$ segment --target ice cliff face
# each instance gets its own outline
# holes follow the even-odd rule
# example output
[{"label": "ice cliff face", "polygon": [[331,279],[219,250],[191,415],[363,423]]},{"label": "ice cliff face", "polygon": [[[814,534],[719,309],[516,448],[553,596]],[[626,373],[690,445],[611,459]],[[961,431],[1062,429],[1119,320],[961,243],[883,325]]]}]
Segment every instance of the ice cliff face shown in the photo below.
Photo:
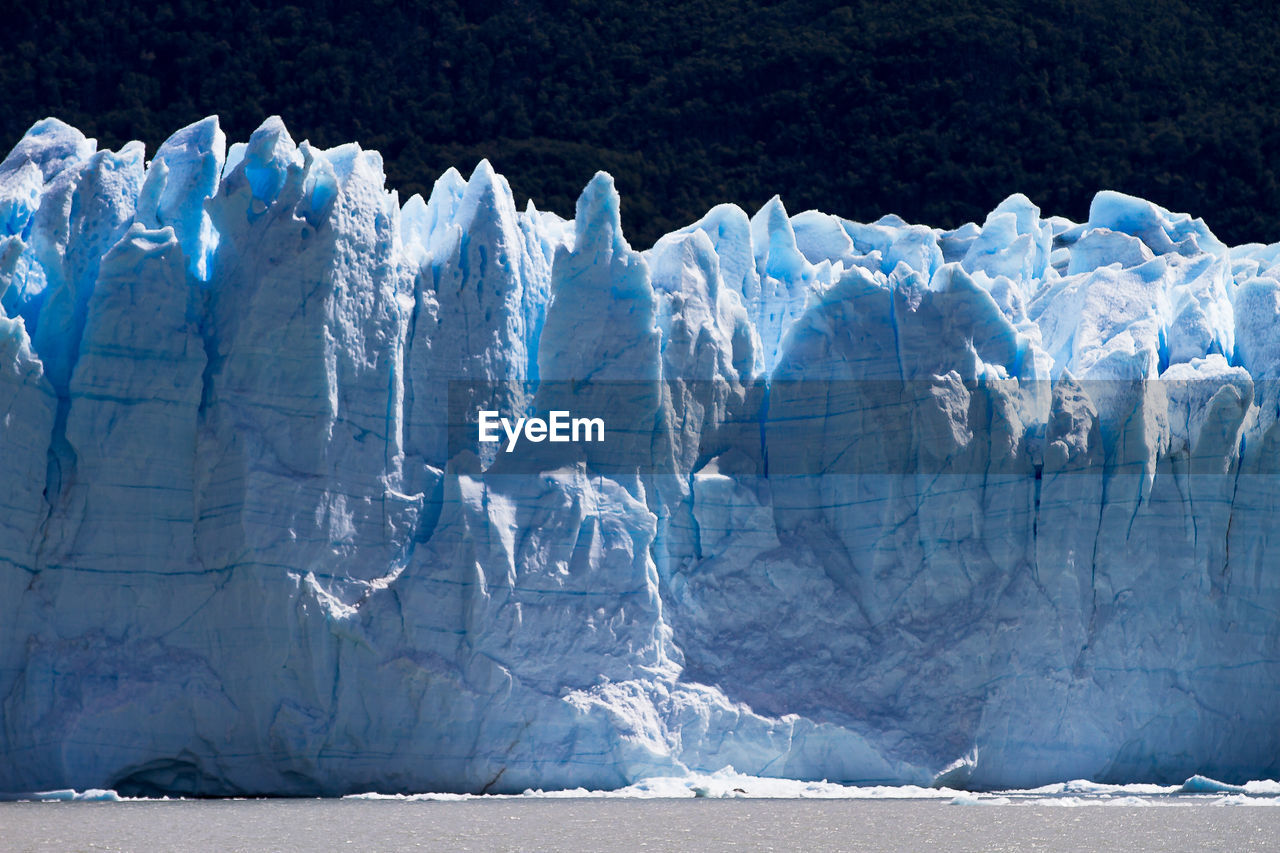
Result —
[{"label": "ice cliff face", "polygon": [[[1099,193],[1084,224],[1046,217],[1021,195],[1005,200],[982,223],[947,232],[886,218],[866,225],[811,211],[791,217],[776,198],[753,217],[728,204],[642,253],[624,240],[612,181],[601,173],[583,191],[574,221],[514,205],[507,182],[482,162],[468,180],[448,171],[428,201],[388,193],[377,153],[296,145],[276,118],[230,149],[213,118],[179,131],[148,161],[137,142],[111,153],[54,119],[38,123],[0,165],[0,792],[74,786],[206,794],[615,787],[650,774],[734,767],[743,773],[852,781],[1022,786],[1075,777],[1123,781],[1274,777],[1280,765],[1280,527],[1280,245],[1225,248],[1201,222],[1113,192]],[[511,455],[475,439],[479,408],[514,414],[567,410],[606,419],[604,444],[525,444]]]}]

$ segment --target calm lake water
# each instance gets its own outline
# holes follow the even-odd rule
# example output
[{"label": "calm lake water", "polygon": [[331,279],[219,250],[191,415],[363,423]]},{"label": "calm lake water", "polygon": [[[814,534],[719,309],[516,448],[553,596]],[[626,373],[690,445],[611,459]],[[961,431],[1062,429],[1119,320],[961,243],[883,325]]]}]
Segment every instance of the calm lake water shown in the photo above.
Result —
[{"label": "calm lake water", "polygon": [[565,851],[604,850],[669,851],[850,851],[984,851],[1175,850],[1280,851],[1280,808],[1222,804],[1220,798],[1180,798],[1126,798],[1123,803],[1055,804],[1032,802],[960,805],[944,800],[782,800],[482,798],[452,802],[388,800],[295,800],[0,803],[0,849],[28,851],[397,851]]}]

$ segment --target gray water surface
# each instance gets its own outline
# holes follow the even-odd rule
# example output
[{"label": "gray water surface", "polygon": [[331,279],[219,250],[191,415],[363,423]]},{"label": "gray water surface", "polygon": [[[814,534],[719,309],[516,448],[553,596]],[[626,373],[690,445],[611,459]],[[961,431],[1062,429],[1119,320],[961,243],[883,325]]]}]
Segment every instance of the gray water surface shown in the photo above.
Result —
[{"label": "gray water surface", "polygon": [[26,851],[393,851],[404,850],[461,851],[759,851],[780,850],[829,851],[976,851],[1181,850],[1280,851],[1280,808],[1214,805],[1189,798],[1141,806],[1093,805],[1069,807],[1022,804],[965,806],[937,800],[839,800],[551,799],[515,798],[459,801],[257,800],[31,803],[0,803],[0,849]]}]

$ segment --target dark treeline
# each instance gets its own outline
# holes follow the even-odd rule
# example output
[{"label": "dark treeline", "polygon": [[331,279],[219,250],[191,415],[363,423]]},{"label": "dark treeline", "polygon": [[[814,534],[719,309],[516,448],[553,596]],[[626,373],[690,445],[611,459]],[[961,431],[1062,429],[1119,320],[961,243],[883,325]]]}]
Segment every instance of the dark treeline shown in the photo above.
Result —
[{"label": "dark treeline", "polygon": [[1048,212],[1083,219],[1096,189],[1115,188],[1203,217],[1226,242],[1280,241],[1280,17],[1273,4],[1206,0],[982,0],[894,0],[883,2],[692,0],[377,0],[288,5],[260,0],[86,3],[49,1],[11,5],[0,40],[0,147],[7,150],[35,119],[55,114],[112,147],[139,137],[153,150],[173,129],[215,112],[232,140],[243,139],[269,114],[281,114],[295,137],[326,147],[352,140],[384,153],[391,187],[424,194],[448,165],[468,172],[484,156],[508,177],[518,197],[570,216],[577,193],[597,168],[617,177],[628,235],[640,247],[725,200],[753,209],[777,192],[793,212],[813,207],[864,221],[894,211],[909,220],[947,227],[977,219],[1010,192],[1023,191]]}]

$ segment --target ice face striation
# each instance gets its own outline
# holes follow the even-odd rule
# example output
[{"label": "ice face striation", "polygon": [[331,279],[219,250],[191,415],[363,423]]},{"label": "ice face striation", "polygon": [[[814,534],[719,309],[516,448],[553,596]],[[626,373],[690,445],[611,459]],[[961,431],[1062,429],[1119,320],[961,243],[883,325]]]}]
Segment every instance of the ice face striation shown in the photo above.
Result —
[{"label": "ice face striation", "polygon": [[[946,232],[887,217],[866,225],[811,210],[791,216],[777,197],[753,216],[727,204],[641,253],[624,239],[613,181],[602,172],[584,190],[573,221],[515,205],[507,183],[486,161],[400,206],[375,152],[297,144],[276,117],[229,149],[215,118],[181,129],[148,160],[137,142],[111,153],[53,118],[36,124],[0,166],[0,718],[0,791],[101,787],[129,792],[222,795],[623,786],[643,777],[732,767],[747,774],[856,782],[1019,787],[1072,778],[1177,782],[1197,772],[1234,781],[1280,774],[1280,577],[1269,560],[1280,538],[1280,245],[1224,247],[1200,221],[1112,191],[1099,193],[1084,224],[1045,216],[1022,195],[1006,199],[981,223]],[[604,421],[604,443],[525,441],[511,452],[478,439],[480,409],[515,418],[563,411]]]}]

